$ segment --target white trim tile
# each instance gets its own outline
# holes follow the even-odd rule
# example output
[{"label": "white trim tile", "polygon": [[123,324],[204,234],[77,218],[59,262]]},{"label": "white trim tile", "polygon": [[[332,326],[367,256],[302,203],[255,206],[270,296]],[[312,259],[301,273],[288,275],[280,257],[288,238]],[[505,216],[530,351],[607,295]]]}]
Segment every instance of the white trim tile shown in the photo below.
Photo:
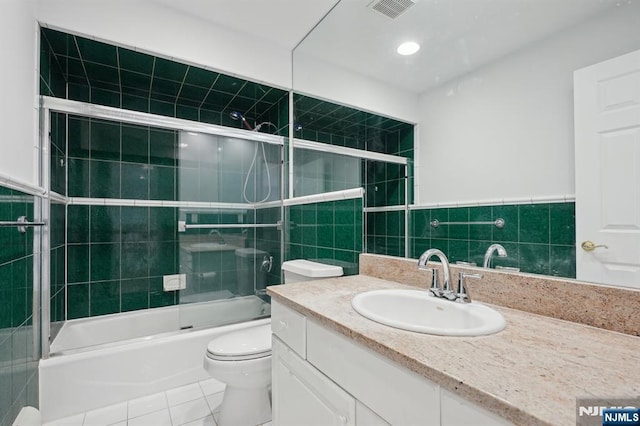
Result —
[{"label": "white trim tile", "polygon": [[128,426],[172,426],[172,422],[168,408],[163,410],[157,411],[149,414],[131,419],[128,420]]},{"label": "white trim tile", "polygon": [[86,412],[85,419],[83,425],[86,426],[105,426],[127,420],[127,403],[125,402]]},{"label": "white trim tile", "polygon": [[168,408],[167,398],[164,392],[159,393],[128,401],[128,418],[131,419],[157,411]]},{"label": "white trim tile", "polygon": [[225,384],[215,379],[210,379],[203,381],[199,382],[204,395],[206,396],[221,392],[223,392],[225,388]]},{"label": "white trim tile", "polygon": [[167,397],[168,401],[170,407],[176,405],[177,405],[204,397],[204,395],[200,386],[199,383],[194,383],[192,384],[173,389],[166,392]]},{"label": "white trim tile", "polygon": [[170,407],[171,420],[175,426],[181,425],[185,423],[200,419],[212,414],[211,411],[204,397],[202,398],[184,403],[182,404]]}]

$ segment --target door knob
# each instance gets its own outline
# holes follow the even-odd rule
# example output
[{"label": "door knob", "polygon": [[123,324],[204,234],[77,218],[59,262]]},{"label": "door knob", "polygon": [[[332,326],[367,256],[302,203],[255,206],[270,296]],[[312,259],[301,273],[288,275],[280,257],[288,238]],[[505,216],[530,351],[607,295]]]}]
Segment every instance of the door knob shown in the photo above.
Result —
[{"label": "door knob", "polygon": [[602,247],[608,250],[608,246],[603,244],[597,245],[591,241],[583,241],[581,245],[582,249],[588,252],[592,251],[597,248]]}]

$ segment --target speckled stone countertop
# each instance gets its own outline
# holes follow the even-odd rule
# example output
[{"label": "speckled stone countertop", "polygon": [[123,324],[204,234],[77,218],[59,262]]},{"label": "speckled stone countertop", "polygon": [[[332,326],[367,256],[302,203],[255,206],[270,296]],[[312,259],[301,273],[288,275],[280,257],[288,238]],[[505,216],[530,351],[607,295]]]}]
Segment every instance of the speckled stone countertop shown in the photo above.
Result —
[{"label": "speckled stone countertop", "polygon": [[356,313],[351,306],[351,300],[356,294],[370,290],[390,288],[416,288],[364,275],[268,287],[268,293],[278,301],[434,382],[444,388],[518,425],[576,425],[576,397],[637,397],[640,393],[640,338],[628,335],[503,307],[492,306],[503,314],[507,322],[507,328],[496,335],[477,337],[447,337],[422,334],[395,329],[369,320]]}]

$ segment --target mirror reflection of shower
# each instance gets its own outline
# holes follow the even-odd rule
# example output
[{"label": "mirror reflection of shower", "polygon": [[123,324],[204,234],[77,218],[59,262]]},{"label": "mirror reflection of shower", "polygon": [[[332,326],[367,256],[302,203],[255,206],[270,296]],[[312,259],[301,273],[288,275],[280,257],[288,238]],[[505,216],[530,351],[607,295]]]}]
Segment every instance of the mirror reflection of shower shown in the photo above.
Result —
[{"label": "mirror reflection of shower", "polygon": [[[271,176],[264,146],[264,142],[256,142],[252,162],[244,181],[243,190],[243,197],[246,202],[251,203],[261,203],[267,201],[271,195]],[[252,170],[256,171],[258,152],[261,148],[262,154],[262,158],[264,162],[268,189],[266,196],[262,199],[258,200],[257,192],[255,195],[256,199],[251,201],[247,195],[247,188]],[[230,112],[230,117],[235,120],[239,120],[246,129],[257,132],[261,130],[263,126],[272,126],[277,132],[277,126],[270,122],[264,122],[257,124],[257,123],[252,127],[244,115],[237,111]]]}]

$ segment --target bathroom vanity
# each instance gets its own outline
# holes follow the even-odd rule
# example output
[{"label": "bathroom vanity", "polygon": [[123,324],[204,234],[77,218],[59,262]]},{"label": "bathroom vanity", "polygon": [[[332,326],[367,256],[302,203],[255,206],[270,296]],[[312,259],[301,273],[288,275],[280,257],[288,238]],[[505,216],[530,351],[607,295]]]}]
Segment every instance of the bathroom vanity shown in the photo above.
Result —
[{"label": "bathroom vanity", "polygon": [[347,425],[467,425],[576,425],[576,397],[636,396],[640,394],[640,338],[632,336],[493,305],[507,319],[506,329],[494,335],[475,337],[446,337],[403,331],[368,320],[353,310],[350,302],[354,296],[366,291],[389,288],[415,288],[395,282],[364,275],[271,287],[267,290],[272,297],[273,363],[273,421],[275,425],[324,424]]}]

